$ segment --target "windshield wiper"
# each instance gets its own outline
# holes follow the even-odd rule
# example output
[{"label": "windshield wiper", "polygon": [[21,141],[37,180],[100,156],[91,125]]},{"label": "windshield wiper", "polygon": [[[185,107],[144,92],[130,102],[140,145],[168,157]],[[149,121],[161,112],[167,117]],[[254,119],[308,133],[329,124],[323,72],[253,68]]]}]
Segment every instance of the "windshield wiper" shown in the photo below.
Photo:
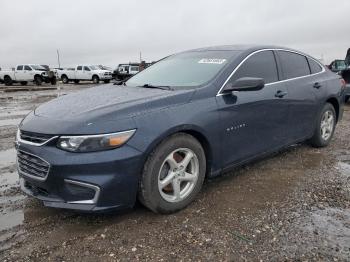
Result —
[{"label": "windshield wiper", "polygon": [[145,84],[142,86],[139,87],[148,88],[152,88],[165,90],[174,91],[174,89],[169,86],[164,86],[158,85],[160,86],[149,84]]}]

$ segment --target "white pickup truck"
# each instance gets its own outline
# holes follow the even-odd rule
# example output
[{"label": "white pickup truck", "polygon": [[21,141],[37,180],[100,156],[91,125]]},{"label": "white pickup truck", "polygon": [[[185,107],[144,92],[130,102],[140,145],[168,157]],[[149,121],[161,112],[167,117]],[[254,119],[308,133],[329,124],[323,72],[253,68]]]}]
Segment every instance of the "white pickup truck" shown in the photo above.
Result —
[{"label": "white pickup truck", "polygon": [[74,68],[62,70],[57,71],[59,77],[62,81],[64,84],[69,83],[69,81],[73,81],[78,84],[80,80],[89,80],[96,84],[100,82],[100,81],[104,81],[105,83],[109,83],[112,78],[112,71],[106,70],[101,69],[96,66],[92,65],[79,65]]},{"label": "white pickup truck", "polygon": [[32,64],[21,64],[23,65],[18,65],[10,70],[0,70],[0,80],[9,86],[15,83],[20,83],[21,85],[25,85],[29,82],[33,82],[37,85],[41,85],[43,81],[44,82],[50,83],[54,85],[56,82],[56,77],[50,75],[50,71],[49,71],[40,65]]}]

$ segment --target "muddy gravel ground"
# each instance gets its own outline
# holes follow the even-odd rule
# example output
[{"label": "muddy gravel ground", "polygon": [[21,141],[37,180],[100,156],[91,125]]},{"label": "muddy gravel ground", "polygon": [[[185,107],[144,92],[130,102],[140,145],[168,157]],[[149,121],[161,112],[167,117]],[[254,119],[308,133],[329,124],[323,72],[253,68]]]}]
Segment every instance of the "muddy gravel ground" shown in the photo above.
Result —
[{"label": "muddy gravel ground", "polygon": [[[350,104],[346,106],[343,120],[338,125],[331,145],[327,148],[315,149],[303,144],[295,145],[284,151],[259,161],[234,170],[218,178],[206,181],[202,191],[195,202],[186,209],[173,215],[160,215],[154,214],[138,204],[134,209],[122,213],[98,214],[83,214],[70,211],[46,208],[39,201],[22,195],[19,189],[13,144],[17,124],[27,113],[38,105],[57,96],[57,90],[5,93],[0,91],[0,261],[98,261],[154,260],[161,261],[176,260],[269,261],[293,260],[310,261],[350,261]],[[68,85],[59,90],[60,94],[68,93],[89,87],[88,85]]]}]

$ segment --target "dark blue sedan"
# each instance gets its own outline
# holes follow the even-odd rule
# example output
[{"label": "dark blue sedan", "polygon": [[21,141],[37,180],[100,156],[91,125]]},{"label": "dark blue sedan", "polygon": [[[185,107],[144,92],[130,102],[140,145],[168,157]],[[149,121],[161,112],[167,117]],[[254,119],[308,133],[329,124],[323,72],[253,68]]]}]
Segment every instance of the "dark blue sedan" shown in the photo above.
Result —
[{"label": "dark blue sedan", "polygon": [[324,147],[330,143],[337,123],[342,118],[344,99],[344,87],[340,78],[310,56],[291,49],[268,46],[221,46],[187,51],[166,57],[124,83],[104,85],[58,98],[40,106],[28,115],[19,126],[16,142],[21,187],[24,192],[42,200],[46,206],[92,211],[133,207],[137,198],[148,208],[159,213],[169,213],[177,211],[191,203],[198,194],[206,177],[215,176],[229,169],[299,142],[307,141],[314,147]]}]

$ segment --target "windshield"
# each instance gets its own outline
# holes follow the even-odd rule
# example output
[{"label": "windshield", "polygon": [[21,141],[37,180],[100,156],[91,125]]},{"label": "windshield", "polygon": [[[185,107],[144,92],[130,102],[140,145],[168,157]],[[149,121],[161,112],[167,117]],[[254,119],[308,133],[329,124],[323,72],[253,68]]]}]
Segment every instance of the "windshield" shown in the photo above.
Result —
[{"label": "windshield", "polygon": [[198,86],[203,84],[214,78],[223,67],[235,56],[240,52],[238,51],[197,51],[192,52],[188,52],[170,56],[162,60],[142,71],[126,82],[126,85],[133,86],[142,86],[146,84],[156,86],[164,86],[187,87]]},{"label": "windshield", "polygon": [[89,66],[90,69],[93,70],[98,70],[100,68],[96,68],[98,67],[91,65],[93,66]]},{"label": "windshield", "polygon": [[29,65],[35,70],[47,70],[45,68],[39,65]]}]

